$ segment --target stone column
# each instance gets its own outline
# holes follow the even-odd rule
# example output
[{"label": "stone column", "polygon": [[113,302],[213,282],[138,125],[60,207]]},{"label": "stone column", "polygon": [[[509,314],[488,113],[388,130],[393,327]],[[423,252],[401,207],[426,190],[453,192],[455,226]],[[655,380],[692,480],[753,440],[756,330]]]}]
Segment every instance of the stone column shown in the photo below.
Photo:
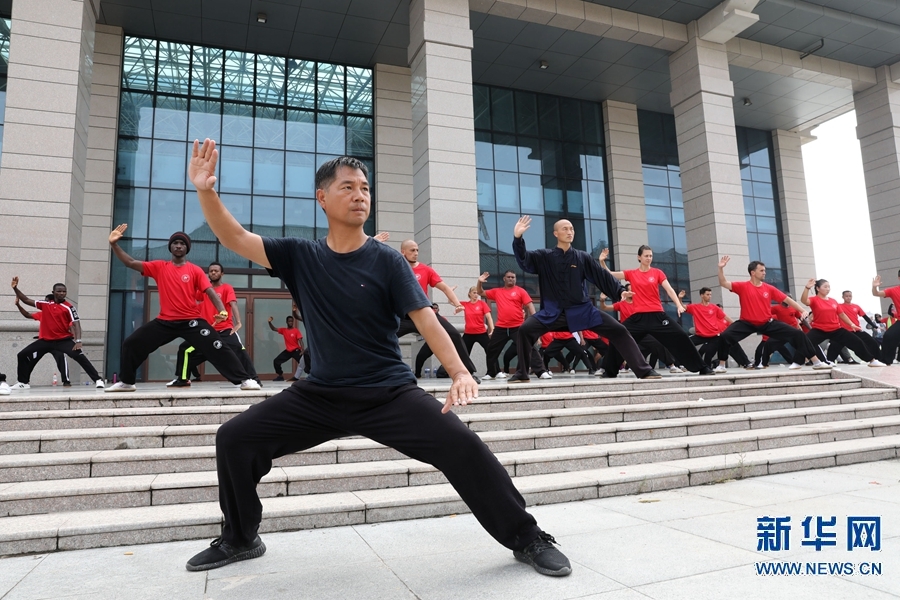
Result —
[{"label": "stone column", "polygon": [[707,286],[713,289],[716,302],[720,297],[729,313],[735,313],[738,303],[736,295],[723,292],[718,285],[717,266],[720,255],[731,255],[731,260],[725,272],[730,281],[747,279],[748,247],[732,101],[733,87],[729,77],[728,60],[724,44],[704,41],[697,36],[697,22],[688,24],[688,43],[670,56],[670,69],[672,84],[671,102],[675,115],[684,205],[687,244],[692,290]]},{"label": "stone column", "polygon": [[[883,287],[896,285],[898,268],[900,268],[900,235],[897,224],[900,219],[900,120],[900,85],[892,80],[889,67],[882,67],[876,70],[877,84],[868,89],[855,94],[854,101],[857,117],[857,136],[860,143],[872,230],[876,269],[883,279]],[[884,302],[881,308],[886,309],[889,302]]]},{"label": "stone column", "polygon": [[624,269],[623,257],[633,255],[639,246],[647,243],[646,213],[637,107],[632,104],[608,100],[602,103],[603,111],[610,210],[609,218],[612,226],[612,250],[616,269]]},{"label": "stone column", "polygon": [[781,212],[781,225],[782,229],[789,289],[793,295],[799,294],[809,278],[814,276],[816,272],[805,177],[802,155],[800,134],[781,130],[772,131],[775,160],[775,168],[778,194]]},{"label": "stone column", "polygon": [[[469,5],[467,0],[411,0],[409,61],[411,66],[412,149],[413,167],[414,236],[420,247],[420,259],[433,266],[449,286],[458,285],[457,295],[463,298],[479,274],[478,231],[471,59],[473,36],[469,26]],[[453,315],[444,304],[444,316]],[[439,293],[436,301],[445,302]]]},{"label": "stone column", "polygon": [[94,73],[91,86],[90,119],[85,179],[84,207],[81,242],[79,313],[81,318],[86,351],[102,375],[105,355],[105,341],[108,323],[109,283],[111,253],[107,238],[113,225],[112,221],[114,202],[116,156],[122,68],[123,29],[99,24],[95,28]]},{"label": "stone column", "polygon": [[375,194],[376,226],[378,231],[389,231],[391,235],[390,244],[399,249],[400,241],[415,236],[413,196],[412,124],[411,101],[411,69],[383,64],[376,64],[374,76],[375,148]]}]

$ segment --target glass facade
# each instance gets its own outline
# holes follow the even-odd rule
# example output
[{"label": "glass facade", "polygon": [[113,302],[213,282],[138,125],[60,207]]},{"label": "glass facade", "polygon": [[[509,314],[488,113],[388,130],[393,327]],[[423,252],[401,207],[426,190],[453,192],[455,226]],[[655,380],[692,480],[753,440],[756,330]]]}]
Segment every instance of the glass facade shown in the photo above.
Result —
[{"label": "glass facade", "polygon": [[2,153],[5,109],[7,84],[7,77],[9,61],[10,45],[10,33],[11,23],[10,19],[0,18],[0,153]]},{"label": "glass facade", "polygon": [[[319,238],[327,233],[326,217],[314,200],[314,173],[320,164],[343,153],[361,159],[369,167],[370,181],[374,179],[374,140],[372,70],[368,69],[125,36],[114,212],[114,222],[130,224],[122,247],[137,260],[168,259],[167,240],[174,231],[188,232],[193,242],[189,260],[203,267],[216,260],[224,265],[234,286],[255,289],[281,287],[260,269],[218,244],[204,219],[186,169],[193,139],[217,139],[219,151],[218,190],[224,203],[242,225],[262,235]],[[144,307],[154,302],[150,282],[113,259],[111,264],[110,323],[107,363],[115,367],[122,340],[144,321]],[[168,378],[170,373],[155,373],[152,356],[150,379]],[[374,233],[374,205],[365,231]]]},{"label": "glass facade", "polygon": [[787,293],[791,293],[787,279],[780,210],[777,194],[774,153],[772,138],[769,132],[745,128],[736,127],[747,231],[750,260],[759,260],[765,263],[767,272],[766,281]]},{"label": "glass facade", "polygon": [[[685,290],[689,298],[691,293],[679,161],[674,115],[639,110],[638,115],[648,237],[648,244],[653,250],[653,266],[662,270],[676,291]],[[637,268],[637,248],[629,249],[629,256],[619,258],[617,269]],[[674,312],[674,308],[667,294],[660,288],[660,295],[665,310]]]},{"label": "glass facade", "polygon": [[600,104],[533,93],[479,85],[473,89],[474,106],[480,260],[481,270],[491,272],[488,288],[502,286],[502,272],[511,269],[517,272],[520,285],[537,299],[537,276],[523,274],[516,264],[512,251],[513,229],[518,218],[524,214],[532,216],[532,225],[525,235],[526,245],[532,249],[557,245],[552,233],[554,222],[567,218],[575,227],[574,246],[598,256],[600,249],[609,246],[608,199],[606,185],[602,112]]}]

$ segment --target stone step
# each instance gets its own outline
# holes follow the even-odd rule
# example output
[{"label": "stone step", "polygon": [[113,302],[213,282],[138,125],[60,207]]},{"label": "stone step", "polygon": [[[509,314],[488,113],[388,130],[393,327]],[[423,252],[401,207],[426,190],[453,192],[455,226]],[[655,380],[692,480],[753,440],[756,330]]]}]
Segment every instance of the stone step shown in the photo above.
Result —
[{"label": "stone step", "polygon": [[[688,391],[697,388],[717,387],[755,390],[758,395],[763,388],[802,386],[814,381],[843,388],[847,385],[859,387],[859,378],[832,379],[828,371],[785,371],[773,367],[770,371],[758,372],[742,371],[717,376],[673,375],[665,374],[661,380],[646,381],[623,375],[613,380],[586,376],[567,376],[558,380],[537,380],[525,385],[494,381],[486,382],[479,387],[480,398],[555,394],[565,396],[576,394],[618,394],[624,392],[654,393],[664,395],[670,390]],[[238,405],[244,406],[258,402],[280,391],[285,387],[268,384],[260,391],[239,391],[229,386],[212,383],[203,383],[193,388],[157,388],[158,384],[141,384],[135,393],[108,394],[91,389],[73,391],[65,388],[54,390],[43,388],[19,391],[0,399],[0,412],[119,408]],[[422,388],[440,397],[444,397],[449,387],[448,381],[423,379],[418,382]]]},{"label": "stone step", "polygon": [[[572,472],[515,477],[513,481],[531,506],[700,485],[723,480],[896,458],[900,447],[900,434],[704,457],[669,460],[646,464],[589,469]],[[91,510],[0,518],[0,556],[63,550],[213,538],[220,534],[222,519],[221,512],[216,501],[189,504]],[[433,484],[421,486],[264,498],[261,533],[440,516],[468,512],[450,484]]]},{"label": "stone step", "polygon": [[[577,408],[559,408],[525,411],[495,412],[473,412],[467,407],[459,407],[459,418],[475,431],[491,431],[635,421],[806,407],[877,401],[896,398],[896,391],[891,389],[865,388],[859,389],[795,394],[733,397],[696,400],[674,400],[666,397],[650,396],[646,398],[665,402],[580,407],[582,400],[577,398],[567,400]],[[124,420],[120,427],[96,427],[76,429],[26,429],[0,432],[0,455],[196,446],[213,445],[219,424],[187,425],[126,426]],[[192,414],[196,411],[210,411],[223,421],[238,413],[238,406],[226,409],[217,407],[179,407],[174,414]],[[156,411],[173,410],[165,409],[129,409],[132,423],[138,416],[159,415]],[[82,416],[71,416],[81,422]],[[63,411],[67,415],[73,415],[73,411]],[[57,417],[42,415],[52,420]]]}]

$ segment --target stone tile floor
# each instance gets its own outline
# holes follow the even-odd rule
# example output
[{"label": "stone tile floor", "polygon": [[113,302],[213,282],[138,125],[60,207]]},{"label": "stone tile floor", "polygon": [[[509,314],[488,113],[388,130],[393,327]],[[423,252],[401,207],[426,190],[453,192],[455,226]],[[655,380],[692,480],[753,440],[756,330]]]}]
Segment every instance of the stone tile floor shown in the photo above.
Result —
[{"label": "stone tile floor", "polygon": [[[554,535],[573,563],[573,575],[560,579],[540,576],[494,542],[470,515],[264,535],[268,550],[264,557],[204,573],[187,573],[183,563],[206,545],[205,540],[87,550],[0,559],[0,596],[1,600],[78,599],[242,599],[440,599],[475,598],[488,600],[516,598],[621,600],[658,599],[887,599],[900,597],[900,459],[754,478],[676,490],[532,508],[541,526]],[[778,552],[757,551],[757,517],[791,517],[790,550]],[[847,549],[847,516],[881,516],[881,550]],[[853,575],[757,575],[757,564],[771,561],[823,565],[853,563]],[[837,517],[836,546],[817,551],[801,542],[814,538],[816,517]],[[881,575],[861,575],[860,563],[880,563]],[[812,536],[805,538],[802,523],[806,516],[813,516]]]}]

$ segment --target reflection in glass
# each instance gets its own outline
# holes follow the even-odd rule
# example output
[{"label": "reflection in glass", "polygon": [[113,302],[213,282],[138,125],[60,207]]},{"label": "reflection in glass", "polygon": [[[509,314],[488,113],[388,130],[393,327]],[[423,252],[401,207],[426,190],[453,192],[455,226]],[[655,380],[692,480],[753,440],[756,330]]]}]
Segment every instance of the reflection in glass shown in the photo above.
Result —
[{"label": "reflection in glass", "polygon": [[224,51],[220,49],[197,46],[193,46],[193,57],[191,71],[191,93],[195,95],[214,98],[220,98],[222,94],[223,76]]},{"label": "reflection in glass", "polygon": [[289,58],[286,62],[287,84],[287,104],[291,107],[311,109],[315,109],[315,63],[311,61],[305,61]]},{"label": "reflection in glass", "polygon": [[134,92],[123,92],[120,107],[120,120],[119,131],[121,136],[130,136],[151,137],[153,126],[153,96]]},{"label": "reflection in glass", "polygon": [[256,55],[256,83],[255,88],[256,102],[266,104],[283,105],[285,101],[285,58],[264,55]]},{"label": "reflection in glass", "polygon": [[347,67],[347,110],[352,113],[367,114],[372,114],[372,70],[355,67]]},{"label": "reflection in glass", "polygon": [[285,156],[285,192],[287,195],[300,197],[310,197],[314,196],[315,190],[315,155],[291,152],[287,152]]},{"label": "reflection in glass", "polygon": [[158,140],[153,142],[152,168],[151,175],[151,186],[157,188],[164,188],[185,189],[185,183],[187,163],[187,150],[185,142],[177,142]]},{"label": "reflection in glass", "polygon": [[254,55],[249,53],[230,51],[225,51],[224,68],[224,98],[252,102],[254,93]]},{"label": "reflection in glass", "polygon": [[153,189],[150,195],[149,237],[153,238],[168,239],[171,234],[177,231],[183,231],[183,218],[185,195],[185,191],[163,190]]},{"label": "reflection in glass", "polygon": [[225,102],[223,106],[222,129],[222,136],[221,143],[225,145],[253,146],[253,107],[249,105]]},{"label": "reflection in glass", "polygon": [[479,209],[490,210],[495,210],[494,187],[494,172],[482,169],[477,169],[476,173],[477,193],[477,201]]},{"label": "reflection in glass", "polygon": [[139,38],[126,37],[124,46],[123,63],[123,78],[122,87],[133,90],[146,90],[150,91],[155,90],[157,41]]},{"label": "reflection in glass", "polygon": [[188,132],[188,141],[198,140],[202,143],[204,139],[208,138],[212,140],[221,141],[221,120],[222,102],[193,99],[190,102],[190,106]]},{"label": "reflection in glass", "polygon": [[254,151],[253,177],[253,193],[258,194],[283,196],[284,192],[284,152],[280,151],[256,148]]},{"label": "reflection in glass", "polygon": [[319,63],[317,73],[317,83],[318,105],[319,110],[335,111],[340,112],[344,110],[344,66],[323,63]]},{"label": "reflection in glass", "polygon": [[286,198],[284,210],[284,224],[286,236],[308,239],[315,239],[315,206],[316,202],[314,200],[293,198]]},{"label": "reflection in glass", "polygon": [[220,173],[219,184],[221,192],[229,193],[250,194],[252,187],[252,149],[241,147],[222,147],[219,149]]},{"label": "reflection in glass", "polygon": [[315,152],[316,148],[315,125],[315,113],[309,111],[287,110],[286,137],[286,149],[308,152]]},{"label": "reflection in glass", "polygon": [[178,94],[188,94],[190,76],[189,71],[191,54],[189,45],[160,41],[159,46],[159,53],[157,79],[157,91]]},{"label": "reflection in glass", "polygon": [[353,116],[347,116],[347,154],[354,156],[374,156],[373,122],[372,118]]},{"label": "reflection in glass", "polygon": [[345,140],[344,117],[339,115],[325,114],[319,114],[318,119],[316,139],[316,147],[318,152],[336,155],[341,155],[345,153]]},{"label": "reflection in glass", "polygon": [[150,183],[150,165],[151,141],[147,139],[123,138],[119,143],[117,151],[116,174],[116,185],[137,186],[147,187]]},{"label": "reflection in glass", "polygon": [[496,191],[496,201],[497,209],[506,211],[519,212],[518,191],[518,175],[514,173],[501,172],[499,171],[495,173]]},{"label": "reflection in glass", "polygon": [[154,118],[154,137],[159,138],[183,141],[187,139],[188,104],[186,99],[174,97],[158,96],[156,106]]},{"label": "reflection in glass", "polygon": [[283,109],[270,107],[257,107],[254,123],[254,145],[258,147],[274,149],[280,150],[284,148],[285,142],[285,115]]}]

